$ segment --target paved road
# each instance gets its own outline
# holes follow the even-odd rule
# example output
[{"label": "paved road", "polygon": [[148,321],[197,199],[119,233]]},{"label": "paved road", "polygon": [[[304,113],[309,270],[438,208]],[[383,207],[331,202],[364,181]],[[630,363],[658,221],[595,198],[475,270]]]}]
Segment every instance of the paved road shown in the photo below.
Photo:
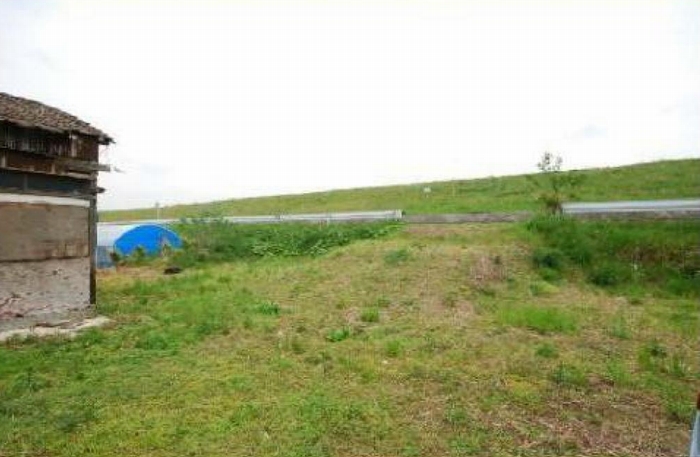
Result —
[{"label": "paved road", "polygon": [[565,214],[571,214],[602,213],[613,214],[643,212],[689,212],[700,211],[700,199],[681,199],[677,200],[630,201],[598,202],[565,203],[563,207]]}]

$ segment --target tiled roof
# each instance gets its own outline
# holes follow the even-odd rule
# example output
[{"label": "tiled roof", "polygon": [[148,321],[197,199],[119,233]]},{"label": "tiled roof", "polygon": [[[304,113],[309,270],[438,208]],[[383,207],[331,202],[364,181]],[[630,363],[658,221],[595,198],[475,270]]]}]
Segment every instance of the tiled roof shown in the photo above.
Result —
[{"label": "tiled roof", "polygon": [[112,138],[100,130],[81,120],[61,110],[36,101],[10,95],[6,93],[0,92],[0,119],[24,127],[36,128],[65,133],[75,132],[90,136],[97,137],[101,143],[106,144],[113,142]]}]

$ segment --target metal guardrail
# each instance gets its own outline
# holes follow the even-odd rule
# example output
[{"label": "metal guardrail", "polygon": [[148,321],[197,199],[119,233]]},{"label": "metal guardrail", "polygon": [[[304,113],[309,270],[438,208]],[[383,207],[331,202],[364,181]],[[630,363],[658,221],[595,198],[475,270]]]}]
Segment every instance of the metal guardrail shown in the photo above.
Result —
[{"label": "metal guardrail", "polygon": [[675,212],[700,211],[700,199],[678,199],[674,200],[631,201],[597,202],[581,202],[563,203],[563,209],[565,214],[581,214],[596,213],[600,214],[607,213],[613,214],[641,212]]},{"label": "metal guardrail", "polygon": [[[251,216],[231,216],[219,218],[155,219],[112,222],[100,222],[101,225],[150,224],[170,225],[185,221],[223,221],[236,224],[269,224],[289,222],[322,223],[368,222],[379,221],[403,221],[409,223],[467,223],[510,222],[524,220],[533,214],[526,211],[506,213],[421,214],[405,216],[402,210],[378,211],[290,214]],[[564,213],[576,217],[591,219],[601,218],[620,219],[668,219],[700,217],[700,198],[679,200],[631,201],[599,202],[586,202],[564,203],[563,208]]]},{"label": "metal guardrail", "polygon": [[232,216],[217,218],[196,218],[174,219],[158,219],[123,221],[113,222],[100,222],[100,225],[156,224],[159,225],[170,225],[182,222],[195,221],[203,221],[208,222],[223,221],[236,224],[270,224],[288,222],[327,223],[363,222],[386,221],[397,221],[403,218],[403,210],[387,210],[383,211],[346,212],[326,213],[290,214],[251,216]]}]

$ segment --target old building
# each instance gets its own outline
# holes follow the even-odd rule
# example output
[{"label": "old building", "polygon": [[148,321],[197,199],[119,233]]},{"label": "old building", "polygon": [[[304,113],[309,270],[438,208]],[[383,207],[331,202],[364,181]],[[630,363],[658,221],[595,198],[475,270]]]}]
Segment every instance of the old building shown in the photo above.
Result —
[{"label": "old building", "polygon": [[107,168],[99,163],[100,146],[110,144],[113,140],[105,133],[70,114],[39,102],[0,93],[0,320],[85,309],[95,301],[95,275],[94,252],[96,233],[96,219],[97,173]]}]

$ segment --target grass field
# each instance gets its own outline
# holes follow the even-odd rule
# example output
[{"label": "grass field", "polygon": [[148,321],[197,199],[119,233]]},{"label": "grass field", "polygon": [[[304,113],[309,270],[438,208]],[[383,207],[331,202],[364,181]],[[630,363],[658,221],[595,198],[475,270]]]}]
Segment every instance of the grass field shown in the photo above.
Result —
[{"label": "grass field", "polygon": [[[668,270],[660,270],[664,283],[597,281],[579,253],[561,241],[574,233],[581,239],[597,238],[599,222],[577,229],[552,227],[540,222],[537,228],[526,224],[496,225],[408,226],[370,236],[365,232],[349,235],[352,240],[305,256],[291,248],[260,252],[254,246],[270,246],[272,238],[253,233],[254,242],[230,252],[240,261],[217,254],[217,242],[189,241],[188,248],[199,253],[191,267],[178,276],[163,276],[161,263],[125,267],[99,276],[99,311],[115,320],[111,328],[90,331],[71,341],[16,341],[0,346],[0,456],[21,455],[66,456],[111,455],[313,456],[552,455],[683,455],[687,450],[694,397],[699,378],[700,311],[696,289],[672,286],[677,278]],[[606,227],[618,234],[612,242],[587,245],[591,258],[609,263],[615,272],[631,258],[643,273],[659,252],[670,269],[681,259],[696,262],[699,222],[668,222]],[[637,240],[648,240],[651,233],[669,238],[640,257]],[[290,240],[292,247],[317,235]],[[605,250],[614,245],[621,255]]]},{"label": "grass field", "polygon": [[[247,215],[368,210],[402,209],[409,214],[508,211],[535,209],[536,205],[532,183],[522,174],[517,176],[458,181],[346,190],[294,195],[229,200],[200,204],[170,206],[161,209],[161,216],[165,218],[197,217],[205,215]],[[700,197],[700,159],[648,163],[616,168],[586,170],[579,173],[585,176],[576,198],[581,201],[605,201],[609,200],[695,198]],[[150,209],[102,212],[100,216],[102,221],[149,219],[156,217],[154,210]],[[430,195],[423,192],[425,187],[431,187]]]}]

